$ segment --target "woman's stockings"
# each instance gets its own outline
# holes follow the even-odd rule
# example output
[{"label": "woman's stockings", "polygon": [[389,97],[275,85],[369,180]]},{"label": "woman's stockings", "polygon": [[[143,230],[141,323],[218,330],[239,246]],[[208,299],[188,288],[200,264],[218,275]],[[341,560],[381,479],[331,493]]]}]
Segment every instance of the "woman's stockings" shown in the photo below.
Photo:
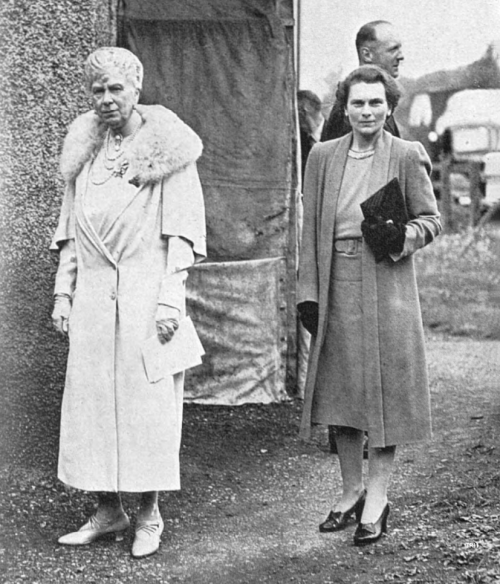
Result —
[{"label": "woman's stockings", "polygon": [[390,446],[383,448],[369,448],[369,477],[366,501],[361,521],[363,523],[375,523],[380,517],[387,503],[387,491],[393,468],[396,446]]},{"label": "woman's stockings", "polygon": [[[343,492],[340,500],[333,510],[344,512],[353,506],[359,498],[363,490],[363,479],[362,474],[363,454],[364,432],[353,428],[339,426],[334,428],[343,484]],[[383,448],[369,448],[369,454],[368,483],[366,500],[361,523],[375,523],[380,517],[387,502],[387,491],[393,467],[396,447],[390,446]]]},{"label": "woman's stockings", "polygon": [[123,515],[124,512],[122,506],[121,499],[119,493],[109,492],[98,492],[98,507],[96,513],[97,520],[102,524],[112,522]]},{"label": "woman's stockings", "polygon": [[139,511],[137,517],[139,521],[143,521],[157,518],[160,516],[158,504],[158,491],[152,491],[148,492],[143,492],[141,498],[141,502]]},{"label": "woman's stockings", "polygon": [[340,465],[343,484],[343,490],[342,497],[333,510],[344,512],[351,508],[357,501],[364,489],[363,485],[362,470],[363,454],[364,432],[353,428],[338,426],[335,429],[335,437]]},{"label": "woman's stockings", "polygon": [[[101,523],[107,523],[115,520],[124,513],[119,493],[109,492],[100,492],[98,495],[99,504],[96,513],[97,520]],[[138,514],[138,520],[144,520],[154,519],[159,517],[158,499],[158,491],[142,492],[140,507]]]}]

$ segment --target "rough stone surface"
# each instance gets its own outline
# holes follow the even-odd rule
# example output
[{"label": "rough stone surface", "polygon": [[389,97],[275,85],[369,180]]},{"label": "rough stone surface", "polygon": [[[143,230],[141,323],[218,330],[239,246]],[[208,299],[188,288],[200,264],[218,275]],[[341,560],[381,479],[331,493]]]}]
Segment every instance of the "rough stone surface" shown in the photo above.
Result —
[{"label": "rough stone surface", "polygon": [[[82,83],[84,59],[96,46],[113,43],[111,3],[107,0],[3,0],[0,9],[0,252],[0,335],[1,375],[6,378],[20,377],[37,379],[41,387],[63,376],[66,348],[64,344],[51,329],[50,319],[53,279],[57,260],[48,248],[57,220],[63,189],[58,167],[59,151],[67,126],[75,116],[90,108]],[[12,393],[8,391],[0,397],[3,415],[22,415],[27,403],[38,399],[38,395],[28,394],[27,384]]]}]

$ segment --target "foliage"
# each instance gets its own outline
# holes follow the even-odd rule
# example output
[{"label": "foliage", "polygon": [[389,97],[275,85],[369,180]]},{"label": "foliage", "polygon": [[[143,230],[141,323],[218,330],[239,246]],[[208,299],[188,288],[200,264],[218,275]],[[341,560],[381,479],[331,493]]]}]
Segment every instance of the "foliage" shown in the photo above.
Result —
[{"label": "foliage", "polygon": [[468,232],[443,235],[430,245],[415,255],[424,324],[430,328],[456,335],[468,335],[479,338],[500,339],[500,271],[498,267],[498,258],[500,247],[500,241],[493,230],[483,230],[476,233]]}]

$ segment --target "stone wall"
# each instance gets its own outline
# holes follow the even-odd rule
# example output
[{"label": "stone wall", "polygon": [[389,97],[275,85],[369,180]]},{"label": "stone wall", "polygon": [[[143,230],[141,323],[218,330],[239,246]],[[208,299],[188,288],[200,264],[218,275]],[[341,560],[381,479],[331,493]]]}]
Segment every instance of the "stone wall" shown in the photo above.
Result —
[{"label": "stone wall", "polygon": [[52,329],[50,320],[53,281],[57,258],[47,249],[56,224],[62,194],[62,182],[57,168],[62,139],[69,123],[80,113],[89,109],[89,101],[82,84],[83,60],[96,46],[114,44],[114,21],[111,0],[4,0],[0,9],[0,335],[0,440],[7,455],[55,445],[67,347]]}]

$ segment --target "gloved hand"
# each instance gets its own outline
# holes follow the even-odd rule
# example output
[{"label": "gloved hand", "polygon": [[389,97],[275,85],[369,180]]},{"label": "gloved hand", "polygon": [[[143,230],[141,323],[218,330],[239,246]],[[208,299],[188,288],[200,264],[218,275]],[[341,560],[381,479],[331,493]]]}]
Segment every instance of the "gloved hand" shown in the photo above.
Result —
[{"label": "gloved hand", "polygon": [[306,302],[299,303],[297,307],[299,315],[300,320],[302,324],[311,335],[316,336],[318,328],[318,320],[319,310],[318,303],[311,301],[304,301]]},{"label": "gloved hand", "polygon": [[52,321],[54,326],[58,332],[66,336],[68,335],[68,323],[72,305],[70,297],[68,295],[60,294],[56,294],[54,300],[54,306],[52,314]]},{"label": "gloved hand", "polygon": [[401,223],[395,224],[393,222],[384,220],[382,217],[370,217],[362,221],[361,226],[362,233],[365,240],[374,254],[376,262],[379,262],[390,254],[398,254],[403,251],[405,238],[406,229],[405,225]]},{"label": "gloved hand", "polygon": [[159,304],[157,309],[156,318],[156,326],[158,337],[162,343],[168,342],[171,340],[179,326],[180,311],[176,308],[167,305]]}]

